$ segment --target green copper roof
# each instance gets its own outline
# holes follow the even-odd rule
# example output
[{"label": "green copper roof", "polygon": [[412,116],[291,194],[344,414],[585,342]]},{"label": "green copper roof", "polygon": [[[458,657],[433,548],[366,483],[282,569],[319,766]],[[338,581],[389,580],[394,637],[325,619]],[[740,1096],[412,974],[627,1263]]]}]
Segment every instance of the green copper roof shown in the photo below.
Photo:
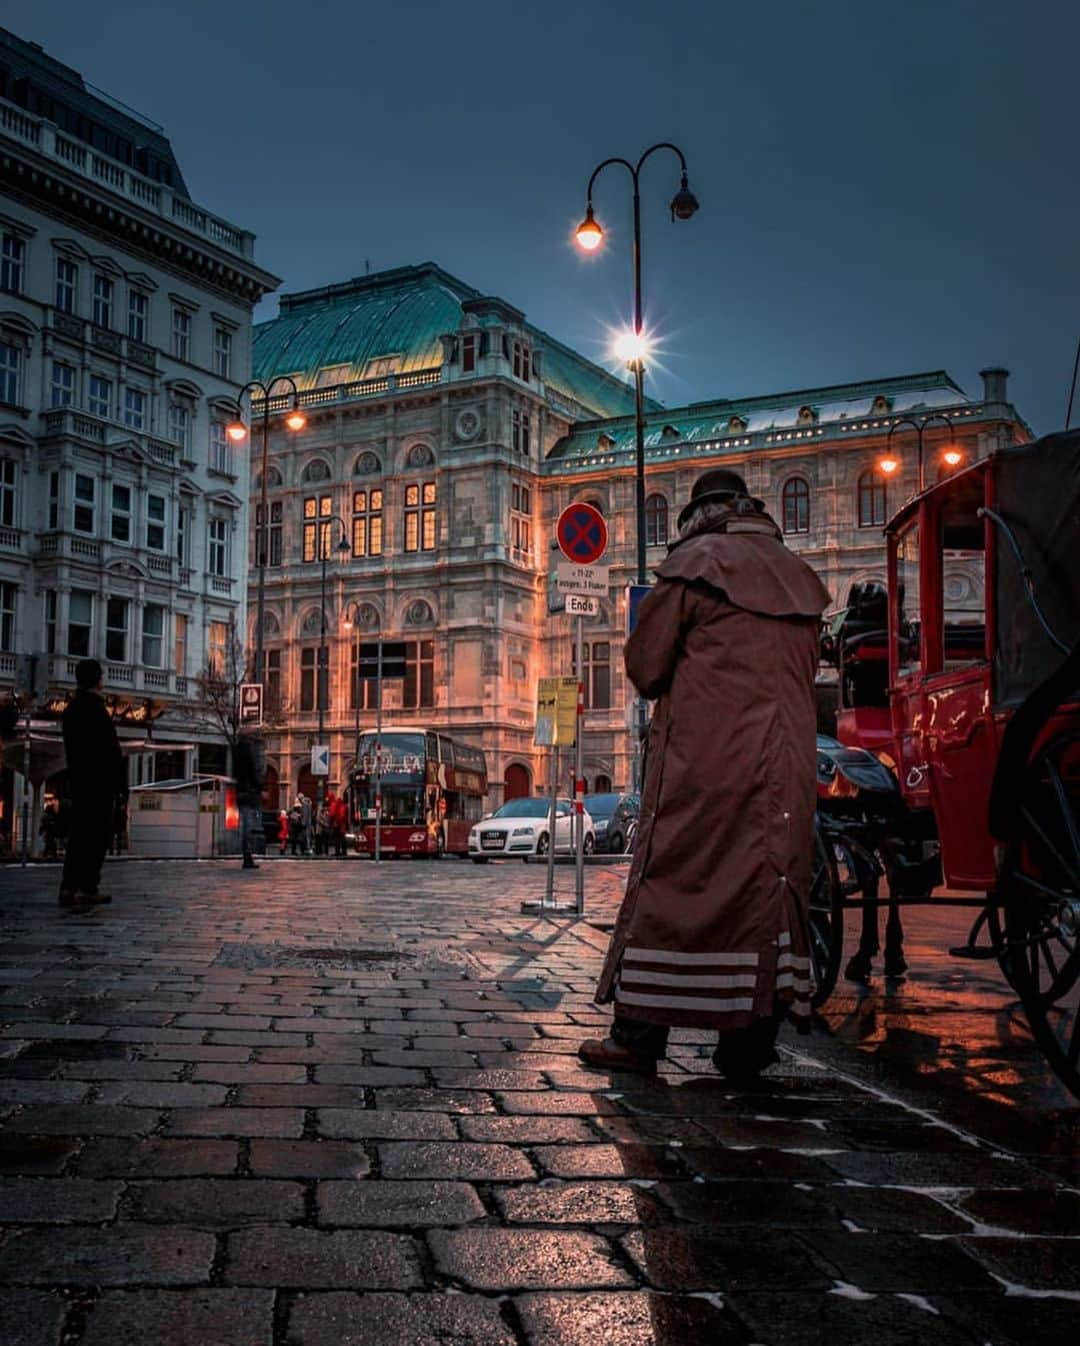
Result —
[{"label": "green copper roof", "polygon": [[[306,292],[282,296],[278,318],[255,326],[253,341],[253,374],[264,381],[281,374],[291,375],[301,390],[365,380],[390,371],[372,363],[396,356],[391,372],[405,373],[438,367],[443,364],[442,336],[463,326],[463,303],[484,297],[479,292],[430,263],[382,272]],[[633,388],[527,323],[525,327],[544,352],[543,377],[548,390],[586,409],[586,414],[605,416],[625,414],[633,410]]]}]

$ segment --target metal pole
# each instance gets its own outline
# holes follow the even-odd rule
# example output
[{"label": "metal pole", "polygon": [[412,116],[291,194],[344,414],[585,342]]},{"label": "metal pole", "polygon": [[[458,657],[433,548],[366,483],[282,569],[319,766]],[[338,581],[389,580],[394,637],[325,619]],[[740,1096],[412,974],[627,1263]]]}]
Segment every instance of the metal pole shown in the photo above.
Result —
[{"label": "metal pole", "polygon": [[269,426],[269,390],[264,390],[262,420],[263,424],[262,441],[260,509],[262,523],[257,527],[258,545],[258,569],[256,647],[254,678],[256,682],[265,686],[264,648],[263,627],[264,623],[265,577],[269,529],[268,508],[268,448]]},{"label": "metal pole", "polygon": [[[323,746],[324,724],[324,660],[326,652],[326,558],[325,536],[320,528],[319,539],[322,556],[321,563],[321,621],[320,644],[318,654],[317,681],[318,736],[319,747]],[[325,797],[325,776],[320,776],[319,782],[318,803],[321,808]]]},{"label": "metal pole", "polygon": [[[551,751],[550,769],[551,773],[551,795],[549,817],[549,841],[545,895],[542,909],[554,906],[554,887],[555,846],[557,818],[558,770],[558,747],[553,745]],[[556,705],[556,722],[558,710]]]},{"label": "metal pole", "polygon": [[583,618],[579,615],[576,622],[576,666],[578,674],[578,689],[575,728],[575,756],[574,807],[576,831],[575,843],[576,847],[575,910],[578,915],[584,915],[584,796],[583,763],[584,695],[583,635]]},{"label": "metal pole", "polygon": [[918,427],[917,440],[917,453],[918,493],[921,494],[925,488],[924,473],[924,449],[923,436],[925,428],[925,422]]},{"label": "metal pole", "polygon": [[378,641],[377,660],[377,674],[376,743],[375,800],[376,817],[375,834],[375,863],[379,863],[381,859],[382,773],[382,751],[381,747],[382,713],[381,693],[383,660],[383,643],[381,634]]},{"label": "metal pole", "polygon": [[[637,577],[637,584],[646,584],[645,489],[645,464],[643,391],[644,377],[644,358],[640,351],[634,363],[636,472],[635,495]],[[638,177],[634,174],[633,219],[634,317],[634,330],[639,342],[643,331],[643,308],[641,274],[641,228]]]},{"label": "metal pole", "polygon": [[25,868],[28,862],[29,849],[31,782],[31,721],[33,690],[36,680],[36,656],[31,656],[30,687],[28,694],[25,719],[24,735],[22,830],[22,843],[21,866]]}]

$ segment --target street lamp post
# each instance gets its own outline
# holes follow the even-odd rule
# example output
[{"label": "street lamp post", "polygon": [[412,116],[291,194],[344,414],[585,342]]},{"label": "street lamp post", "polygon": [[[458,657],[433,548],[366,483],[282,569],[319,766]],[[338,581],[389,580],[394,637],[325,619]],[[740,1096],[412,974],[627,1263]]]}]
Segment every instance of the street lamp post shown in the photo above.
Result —
[{"label": "street lamp post", "polygon": [[[943,422],[948,428],[951,438],[953,434],[953,424],[950,417],[944,413],[931,413],[919,420],[909,417],[900,418],[891,425],[887,436],[885,456],[880,460],[879,466],[886,475],[891,475],[899,466],[899,462],[890,452],[894,433],[903,427],[909,427],[915,431],[917,436],[917,493],[921,494],[925,488],[924,435],[927,426],[937,421]],[[955,449],[950,449],[943,456],[946,463],[951,467],[957,466],[962,459],[962,455]]]},{"label": "street lamp post", "polygon": [[594,251],[603,240],[603,230],[595,218],[592,199],[593,187],[601,172],[611,165],[620,164],[630,172],[633,188],[633,217],[634,341],[629,362],[634,372],[635,397],[636,487],[635,493],[637,584],[645,584],[647,580],[645,521],[645,467],[643,394],[646,341],[643,332],[643,310],[641,272],[640,174],[647,159],[659,150],[670,150],[679,158],[681,172],[681,184],[670,205],[673,220],[689,220],[696,212],[700,205],[689,188],[685,156],[677,146],[668,142],[660,142],[648,148],[640,157],[635,165],[620,157],[607,158],[595,168],[588,182],[586,216],[576,233],[578,243],[586,251]]},{"label": "street lamp post", "polygon": [[[321,562],[320,614],[321,620],[317,672],[318,743],[323,744],[325,708],[325,688],[328,677],[326,601],[327,560],[329,548],[329,528],[332,523],[337,523],[343,532],[337,547],[339,555],[349,554],[351,550],[347,527],[339,515],[334,514],[318,519],[318,540]],[[325,802],[326,777],[321,775],[319,785],[319,806]]]},{"label": "street lamp post", "polygon": [[[633,190],[633,266],[634,300],[633,334],[621,343],[621,353],[633,370],[635,398],[635,475],[636,581],[639,586],[647,583],[646,495],[644,389],[645,358],[649,343],[644,333],[641,264],[640,174],[645,163],[656,151],[669,150],[678,157],[681,174],[680,186],[670,203],[672,220],[688,221],[699,209],[699,203],[689,188],[686,159],[682,151],[671,142],[658,142],[644,151],[635,165],[620,157],[607,158],[594,169],[588,181],[586,215],[576,232],[577,243],[587,252],[595,251],[603,241],[604,231],[595,218],[592,196],[595,181],[608,166],[619,164],[630,173]],[[639,696],[635,702],[632,751],[634,782],[640,788],[641,740],[646,718],[646,702]]]},{"label": "street lamp post", "polygon": [[[263,635],[265,592],[265,577],[269,531],[268,506],[268,457],[270,400],[271,390],[280,382],[288,384],[291,391],[289,409],[284,423],[294,432],[304,429],[307,420],[299,408],[299,395],[295,381],[288,375],[279,375],[264,384],[261,380],[251,380],[238,392],[237,401],[238,408],[245,394],[258,391],[262,398],[262,436],[261,459],[260,522],[256,525],[258,579],[257,584],[256,645],[254,667],[254,680],[265,687]],[[248,426],[239,418],[227,426],[226,433],[235,442],[242,442],[248,433]]]}]

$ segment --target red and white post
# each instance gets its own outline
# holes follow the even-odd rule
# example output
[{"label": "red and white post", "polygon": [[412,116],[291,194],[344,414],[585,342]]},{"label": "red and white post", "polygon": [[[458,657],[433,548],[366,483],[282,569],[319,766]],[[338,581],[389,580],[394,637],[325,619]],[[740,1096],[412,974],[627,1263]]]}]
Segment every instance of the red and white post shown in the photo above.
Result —
[{"label": "red and white post", "polygon": [[575,855],[575,910],[578,915],[584,915],[584,794],[583,763],[584,699],[583,618],[579,615],[576,620],[576,666],[578,678],[575,747],[574,795]]}]

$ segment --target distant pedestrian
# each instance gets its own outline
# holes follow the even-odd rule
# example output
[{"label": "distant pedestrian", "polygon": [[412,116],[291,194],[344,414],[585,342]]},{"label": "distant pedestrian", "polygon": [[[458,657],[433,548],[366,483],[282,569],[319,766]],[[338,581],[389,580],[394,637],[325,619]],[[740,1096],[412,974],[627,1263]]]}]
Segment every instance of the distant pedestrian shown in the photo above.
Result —
[{"label": "distant pedestrian", "polygon": [[288,817],[290,852],[294,856],[304,854],[303,810],[299,804],[295,803],[289,811]]},{"label": "distant pedestrian", "polygon": [[233,773],[235,778],[241,831],[242,869],[258,869],[254,856],[259,836],[262,831],[262,794],[265,775],[265,755],[261,738],[256,732],[244,732],[238,739],[233,751]]},{"label": "distant pedestrian", "polygon": [[598,987],[596,1000],[615,1003],[610,1038],[583,1042],[579,1055],[591,1066],[651,1073],[665,1053],[669,1026],[718,1029],[714,1063],[733,1082],[748,1082],[775,1060],[775,1034],[788,1011],[806,1023],[809,993],[807,914],[815,799],[815,699],[819,619],[829,596],[811,569],[786,548],[779,529],[735,472],[717,469],[700,478],[679,518],[680,536],[657,571],[659,582],[641,606],[638,623],[625,649],[626,671],[643,696],[658,700],[651,726],[639,828],[626,892]]},{"label": "distant pedestrian", "polygon": [[55,800],[50,799],[45,805],[43,810],[39,828],[39,832],[43,842],[43,858],[47,860],[56,860],[58,856],[58,808]]},{"label": "distant pedestrian", "polygon": [[128,841],[128,804],[126,799],[116,799],[114,805],[110,833],[109,852],[113,855],[119,855],[127,851]]},{"label": "distant pedestrian", "polygon": [[298,792],[293,806],[300,811],[302,843],[304,853],[311,853],[313,846],[313,822],[312,801],[302,792]]},{"label": "distant pedestrian", "polygon": [[331,826],[330,814],[328,806],[325,802],[318,806],[315,818],[315,855],[324,857],[328,856]]},{"label": "distant pedestrian", "polygon": [[328,798],[328,805],[330,812],[331,836],[335,857],[342,858],[346,855],[346,838],[348,822],[348,807],[344,798],[331,792]]},{"label": "distant pedestrian", "polygon": [[115,804],[127,801],[128,787],[126,768],[117,735],[102,695],[102,667],[95,659],[83,659],[76,667],[77,691],[61,717],[71,799],[71,822],[58,899],[62,906],[83,910],[111,901],[111,897],[99,892],[100,872],[113,829]]},{"label": "distant pedestrian", "polygon": [[289,840],[289,816],[286,810],[282,809],[279,813],[278,822],[278,831],[277,835],[279,844],[280,855],[285,856]]}]

